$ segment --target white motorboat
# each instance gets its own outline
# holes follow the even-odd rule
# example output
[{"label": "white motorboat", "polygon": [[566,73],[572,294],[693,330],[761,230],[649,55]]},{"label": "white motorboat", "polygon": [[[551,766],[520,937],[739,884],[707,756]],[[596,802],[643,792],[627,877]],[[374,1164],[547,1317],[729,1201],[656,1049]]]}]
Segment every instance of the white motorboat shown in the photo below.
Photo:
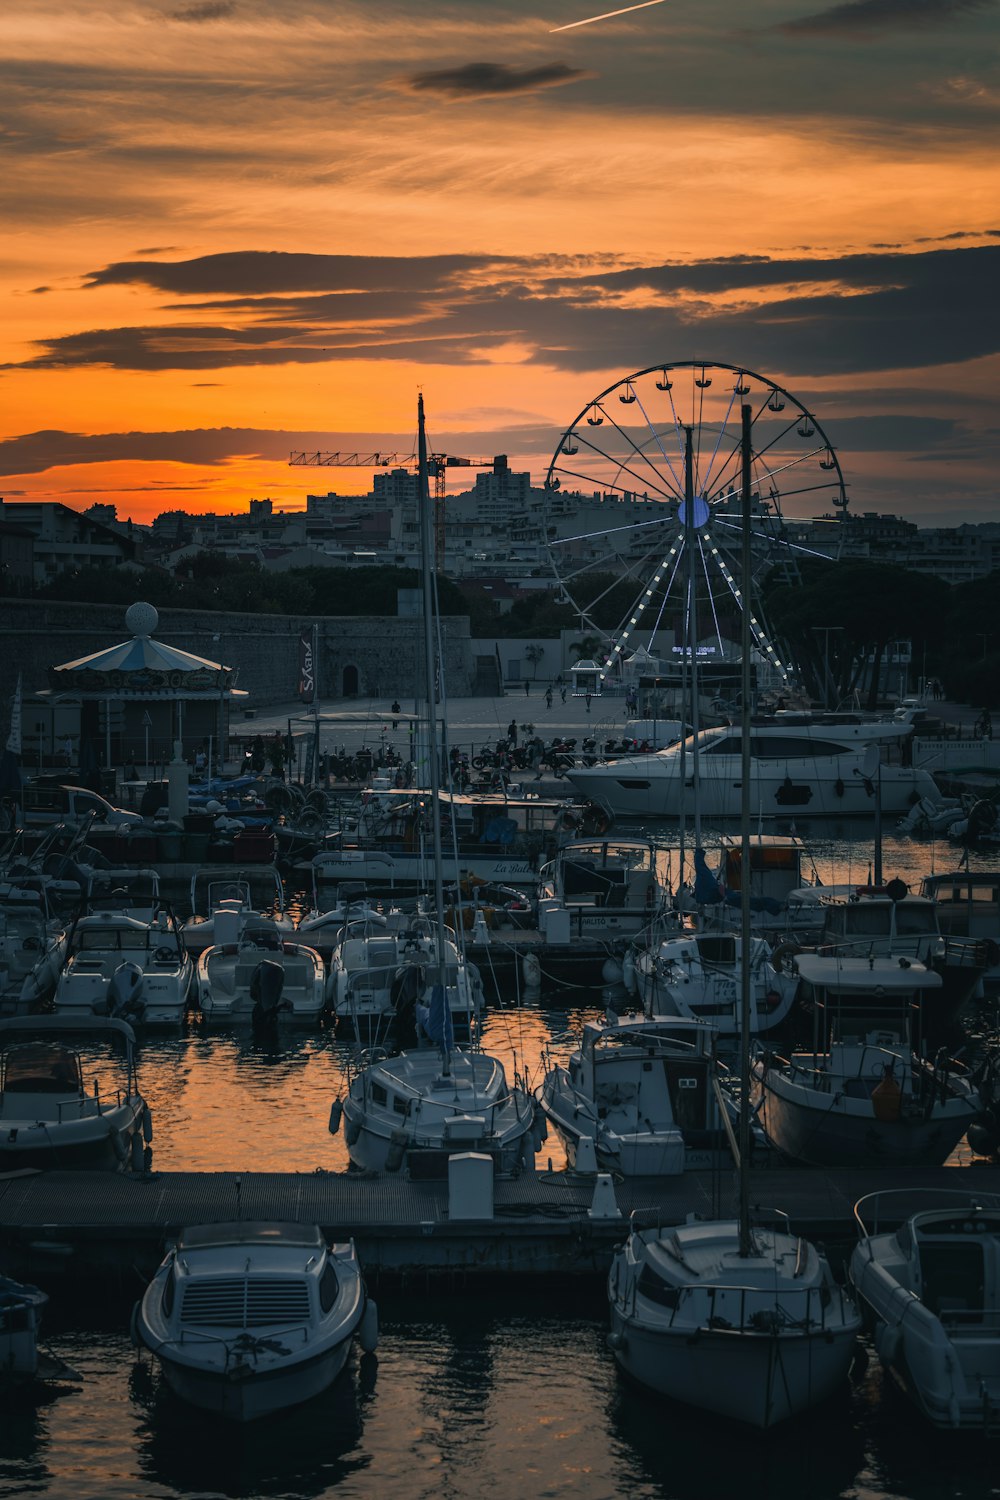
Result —
[{"label": "white motorboat", "polygon": [[671,1228],[636,1212],[625,1244],[614,1255],[608,1286],[611,1320],[610,1346],[622,1370],[663,1396],[766,1429],[830,1397],[845,1381],[861,1325],[859,1310],[835,1281],[825,1255],[804,1239],[768,1228],[752,1227],[748,1248],[741,1254],[740,1227],[736,1221],[690,1222]]},{"label": "white motorboat", "polygon": [[[425,916],[370,912],[347,923],[331,958],[329,986],[330,1006],[339,1024],[370,1040],[384,1042],[391,1028],[399,1034],[398,1023],[402,1022],[407,1042],[415,1039],[403,1013],[426,999],[431,972],[438,969],[438,937],[435,923]],[[467,961],[452,931],[445,929],[441,978],[454,1029],[475,1032],[482,1010],[482,981],[476,966]]]},{"label": "white motorboat", "polygon": [[442,1051],[429,1045],[411,1048],[396,1056],[371,1060],[352,1076],[346,1095],[333,1103],[331,1131],[338,1129],[342,1118],[350,1160],[357,1169],[374,1172],[406,1170],[412,1178],[446,1174],[449,1156],[473,1151],[491,1157],[495,1175],[510,1176],[531,1162],[539,1144],[533,1099],[519,1084],[509,1084],[501,1060],[474,1048]]},{"label": "white motorboat", "polygon": [[[880,1361],[922,1413],[936,1428],[994,1433],[1000,1426],[1000,1199],[963,1191],[923,1193],[905,1189],[864,1196],[855,1207],[860,1237],[850,1261],[850,1276],[858,1297],[874,1323],[874,1342]],[[923,1205],[914,1212],[918,1197]]]},{"label": "white motorboat", "polygon": [[784,1058],[763,1050],[754,1059],[753,1074],[758,1118],[771,1144],[793,1161],[824,1166],[942,1164],[984,1105],[969,1074],[944,1051],[927,1060],[922,1015],[925,1000],[941,988],[941,977],[914,960],[882,958],[843,958],[801,953],[796,960],[803,1006],[812,1014],[813,1044]]},{"label": "white motorboat", "polygon": [[989,959],[985,944],[975,939],[941,932],[939,902],[926,895],[910,895],[904,881],[895,879],[880,887],[838,887],[828,890],[811,887],[794,895],[792,901],[800,911],[821,917],[821,923],[815,949],[823,955],[906,958],[917,960],[941,976],[942,987],[924,998],[923,1021],[926,1030],[940,1036],[953,1023],[968,1000],[978,991]]},{"label": "white motorboat", "polygon": [[617,939],[631,939],[646,931],[665,903],[665,891],[657,865],[658,847],[649,839],[607,836],[593,839],[572,839],[565,843],[539,873],[537,889],[538,926],[547,941],[565,945],[577,939],[596,939],[610,943]]},{"label": "white motorboat", "polygon": [[111,1015],[145,1026],[180,1026],[185,1016],[194,975],[194,964],[182,941],[180,928],[169,909],[162,907],[150,921],[133,915],[129,910],[90,910],[79,916],[69,931],[65,963],[57,981],[53,1001],[55,1013],[67,1017],[90,1014]]},{"label": "white motorboat", "polygon": [[936,902],[940,929],[947,938],[971,939],[983,944],[986,969],[983,978],[984,988],[993,989],[1000,985],[1000,873],[961,870],[926,875],[921,882],[921,894]]},{"label": "white motorboat", "polygon": [[0,1276],[0,1389],[12,1384],[32,1381],[38,1377],[40,1366],[38,1343],[42,1312],[48,1301],[47,1295],[35,1286],[19,1283],[5,1276]]},{"label": "white motorboat", "polygon": [[569,1167],[575,1167],[581,1141],[592,1141],[598,1169],[628,1175],[667,1175],[732,1163],[715,1089],[714,1031],[710,1026],[687,1020],[652,1022],[637,1018],[611,1025],[585,1024],[580,1046],[570,1056],[567,1066],[551,1065],[535,1095],[539,1107],[565,1144]]},{"label": "white motorboat", "polygon": [[203,1410],[239,1422],[249,1422],[310,1399],[329,1387],[345,1366],[355,1334],[366,1352],[374,1350],[378,1333],[375,1304],[368,1299],[353,1242],[328,1245],[316,1225],[260,1221],[193,1225],[182,1231],[133,1312],[133,1340],[158,1358],[168,1385],[179,1397]]},{"label": "white motorboat", "polygon": [[258,932],[266,930],[293,941],[295,929],[294,921],[285,911],[283,886],[279,872],[273,865],[263,865],[241,868],[229,866],[207,866],[198,870],[192,878],[190,901],[192,914],[183,928],[183,942],[194,956],[215,945],[231,942],[233,927],[230,917],[223,917],[224,939],[216,932],[218,913],[236,913],[241,926],[250,921]]},{"label": "white motorboat", "polygon": [[30,1014],[39,1011],[51,998],[65,958],[67,939],[65,925],[51,914],[45,903],[43,892],[37,889],[10,887],[0,901],[0,1015]]},{"label": "white motorboat", "polygon": [[139,1090],[134,1059],[135,1036],[131,1027],[119,1018],[91,1016],[68,1019],[53,1015],[10,1018],[0,1022],[0,1172],[26,1168],[101,1168],[141,1170],[149,1165],[152,1128],[150,1112]]},{"label": "white motorboat", "polygon": [[[683,1016],[710,1024],[722,1037],[740,1036],[742,936],[737,932],[719,931],[687,933],[671,928],[664,937],[631,954],[632,970],[644,1013],[649,1019]],[[794,1000],[798,981],[763,937],[750,937],[750,1035],[758,1035],[774,1029],[787,1017]]]},{"label": "white motorboat", "polygon": [[[281,1016],[294,1023],[313,1024],[323,1015],[327,999],[327,975],[320,953],[307,945],[286,939],[269,924],[258,925],[255,919],[235,913],[216,912],[215,935],[222,940],[202,952],[197,959],[195,984],[198,1005],[206,1024],[232,1024],[273,1025]],[[232,921],[232,932],[226,932],[225,916]]]},{"label": "white motorboat", "polygon": [[[753,722],[750,732],[750,770],[749,801],[752,814],[793,818],[871,816],[875,793],[864,752],[873,745],[883,752],[898,747],[912,732],[912,726],[885,721],[865,721],[844,716],[777,715],[772,719]],[[700,811],[705,818],[735,817],[740,814],[742,787],[741,726],[706,729],[697,736],[653,754],[620,757],[612,762],[570,768],[566,776],[577,791],[617,817],[679,817],[693,793],[696,755]],[[915,798],[936,796],[936,785],[928,772],[883,760],[878,778],[883,812],[904,812]]]}]

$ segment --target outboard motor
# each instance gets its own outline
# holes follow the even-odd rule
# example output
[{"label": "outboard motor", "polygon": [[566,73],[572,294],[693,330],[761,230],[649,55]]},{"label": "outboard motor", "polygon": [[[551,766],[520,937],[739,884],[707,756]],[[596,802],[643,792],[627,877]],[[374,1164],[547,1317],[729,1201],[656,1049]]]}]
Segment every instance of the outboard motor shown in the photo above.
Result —
[{"label": "outboard motor", "polygon": [[108,1016],[128,1021],[142,1021],[146,1007],[143,993],[145,980],[141,968],[133,962],[123,962],[115,970],[109,983],[105,1012]]},{"label": "outboard motor", "polygon": [[255,1030],[271,1028],[276,1025],[280,1008],[285,975],[283,966],[273,960],[265,959],[256,968],[251,977],[249,991],[253,1002],[252,1023]]}]

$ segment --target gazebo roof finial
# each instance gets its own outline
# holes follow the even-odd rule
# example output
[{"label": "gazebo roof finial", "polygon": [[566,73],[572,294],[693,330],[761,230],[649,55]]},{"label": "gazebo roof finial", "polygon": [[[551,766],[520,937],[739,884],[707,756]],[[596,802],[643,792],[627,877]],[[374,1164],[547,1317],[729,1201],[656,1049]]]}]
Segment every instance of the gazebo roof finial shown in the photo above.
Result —
[{"label": "gazebo roof finial", "polygon": [[139,601],[131,605],[125,615],[126,627],[137,637],[150,637],[157,627],[158,623],[158,613],[155,607],[146,602]]}]

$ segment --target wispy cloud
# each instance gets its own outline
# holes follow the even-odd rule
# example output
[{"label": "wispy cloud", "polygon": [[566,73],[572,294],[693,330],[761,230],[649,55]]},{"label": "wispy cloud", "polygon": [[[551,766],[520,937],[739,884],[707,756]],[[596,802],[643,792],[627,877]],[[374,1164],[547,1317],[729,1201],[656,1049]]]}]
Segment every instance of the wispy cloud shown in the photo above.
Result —
[{"label": "wispy cloud", "polygon": [[169,19],[189,23],[202,23],[226,19],[235,13],[236,7],[234,0],[204,0],[204,3],[193,3],[169,13]]},{"label": "wispy cloud", "polygon": [[444,69],[421,71],[391,79],[391,86],[402,92],[437,95],[449,99],[475,99],[533,93],[598,77],[593,71],[570,67],[562,62],[521,69],[502,63],[478,62]]},{"label": "wispy cloud", "polygon": [[835,5],[810,15],[778,23],[773,29],[790,35],[805,34],[864,34],[891,29],[946,25],[966,14],[996,7],[997,0],[846,0],[846,3]]}]

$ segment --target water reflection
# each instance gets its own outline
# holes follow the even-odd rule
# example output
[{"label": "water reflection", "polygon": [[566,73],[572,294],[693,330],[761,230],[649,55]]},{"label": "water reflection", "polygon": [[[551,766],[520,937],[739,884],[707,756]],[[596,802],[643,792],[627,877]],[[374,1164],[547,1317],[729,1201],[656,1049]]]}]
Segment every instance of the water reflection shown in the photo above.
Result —
[{"label": "water reflection", "polygon": [[159,1372],[145,1366],[134,1368],[129,1379],[129,1395],[137,1415],[134,1437],[138,1474],[146,1493],[188,1495],[261,1496],[323,1496],[366,1467],[369,1460],[360,1449],[365,1400],[359,1391],[357,1369],[353,1358],[332,1387],[307,1403],[248,1425],[221,1422],[176,1399]]}]

